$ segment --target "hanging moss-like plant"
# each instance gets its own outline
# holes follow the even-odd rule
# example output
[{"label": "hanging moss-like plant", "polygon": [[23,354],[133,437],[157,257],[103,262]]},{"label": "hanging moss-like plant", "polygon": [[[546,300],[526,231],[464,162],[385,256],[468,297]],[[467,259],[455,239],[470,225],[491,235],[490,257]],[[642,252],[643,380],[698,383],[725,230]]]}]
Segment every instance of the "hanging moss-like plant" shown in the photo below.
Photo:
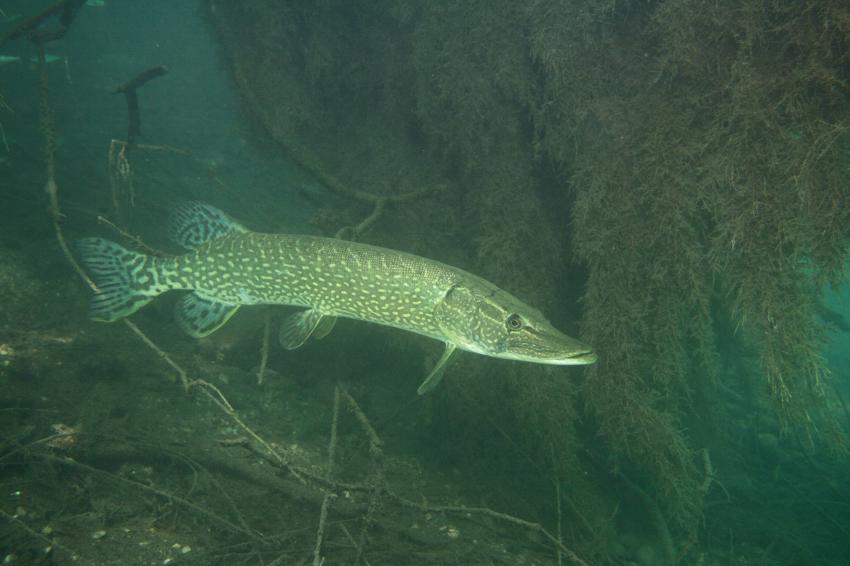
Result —
[{"label": "hanging moss-like plant", "polygon": [[[506,405],[526,443],[570,452],[562,469],[575,471],[576,422],[586,406],[586,447],[597,467],[656,488],[660,510],[679,541],[694,537],[703,508],[708,468],[698,453],[723,435],[724,394],[743,399],[749,409],[772,403],[776,430],[812,433],[833,425],[824,409],[823,327],[814,312],[822,287],[846,277],[850,232],[850,8],[844,0],[611,1],[585,0],[479,1],[423,4],[394,0],[376,3],[323,2],[314,6],[259,0],[231,5],[214,1],[234,62],[234,73],[253,112],[283,145],[310,153],[333,171],[358,134],[387,130],[386,147],[363,165],[429,158],[457,183],[458,231],[473,246],[462,249],[470,267],[560,315],[571,311],[582,286],[560,277],[579,262],[588,272],[584,283],[582,337],[601,353],[579,393],[565,380],[561,397],[552,388],[522,386],[540,369],[469,369],[468,385],[503,377],[508,395],[472,397]],[[255,35],[238,34],[241,28],[258,19]],[[686,544],[668,544],[669,562]]]}]

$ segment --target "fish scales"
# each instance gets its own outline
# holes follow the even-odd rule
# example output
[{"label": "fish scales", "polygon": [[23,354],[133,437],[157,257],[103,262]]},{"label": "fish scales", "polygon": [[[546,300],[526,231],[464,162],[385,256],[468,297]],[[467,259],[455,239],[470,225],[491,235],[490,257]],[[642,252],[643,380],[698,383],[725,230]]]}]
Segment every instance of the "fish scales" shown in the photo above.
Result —
[{"label": "fish scales", "polygon": [[172,239],[190,252],[180,256],[156,257],[136,252],[101,238],[84,238],[76,244],[82,260],[99,289],[89,306],[90,319],[109,322],[131,315],[160,294],[172,290],[191,290],[175,306],[176,323],[193,337],[205,337],[226,323],[242,305],[289,305],[305,309],[284,318],[279,335],[281,345],[291,350],[299,347],[311,337],[322,338],[331,331],[338,317],[367,321],[417,333],[445,342],[445,352],[417,391],[421,394],[432,390],[441,380],[444,368],[458,349],[498,358],[554,365],[579,365],[595,363],[597,356],[587,345],[555,329],[540,312],[490,282],[464,270],[406,252],[342,240],[304,235],[255,233],[248,230],[221,211],[204,203],[187,203],[174,211],[169,231]]},{"label": "fish scales", "polygon": [[328,315],[363,319],[432,336],[440,332],[433,318],[433,309],[448,289],[461,279],[475,276],[444,264],[406,253],[364,244],[319,237],[247,232],[230,234],[206,243],[191,254],[163,259],[159,269],[173,288],[192,289],[225,302],[237,304],[280,304],[316,308]]}]

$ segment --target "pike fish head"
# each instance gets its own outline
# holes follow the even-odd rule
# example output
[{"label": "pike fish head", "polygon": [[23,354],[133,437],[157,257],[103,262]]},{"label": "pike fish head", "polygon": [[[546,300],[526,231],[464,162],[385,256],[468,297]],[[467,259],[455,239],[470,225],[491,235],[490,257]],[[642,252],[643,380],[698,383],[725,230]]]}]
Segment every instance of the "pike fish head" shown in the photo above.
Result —
[{"label": "pike fish head", "polygon": [[448,341],[463,349],[492,357],[554,365],[579,365],[592,364],[597,360],[597,356],[590,347],[554,328],[540,312],[498,288],[479,288],[474,285],[457,284],[450,289],[437,307],[436,318],[441,330]]}]

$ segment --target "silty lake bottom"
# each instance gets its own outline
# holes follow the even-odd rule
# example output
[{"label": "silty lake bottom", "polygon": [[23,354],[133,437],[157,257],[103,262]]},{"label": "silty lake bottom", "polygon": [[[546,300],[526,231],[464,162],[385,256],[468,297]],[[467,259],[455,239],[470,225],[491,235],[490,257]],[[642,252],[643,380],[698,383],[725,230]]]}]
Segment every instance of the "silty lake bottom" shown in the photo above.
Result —
[{"label": "silty lake bottom", "polygon": [[[398,2],[44,1],[7,0],[0,9],[0,561],[15,565],[546,564],[673,565],[842,565],[850,563],[850,290],[848,286],[850,230],[850,7],[844,1],[710,3],[577,1],[417,3]],[[416,390],[443,357],[444,344],[427,336],[357,320],[320,321],[302,346],[289,349],[293,317],[304,308],[245,305],[218,330],[200,339],[188,335],[173,315],[188,292],[167,291],[127,318],[104,324],[87,317],[99,264],[81,264],[81,239],[103,238],[152,257],[188,253],[169,238],[169,216],[188,201],[210,203],[252,231],[332,237],[399,250],[455,266],[491,282],[542,313],[553,327],[593,349],[599,361],[569,366],[529,363],[458,351],[447,362],[442,380],[425,396]],[[504,337],[532,330],[529,318],[482,306],[470,314],[467,329],[504,317]]]}]

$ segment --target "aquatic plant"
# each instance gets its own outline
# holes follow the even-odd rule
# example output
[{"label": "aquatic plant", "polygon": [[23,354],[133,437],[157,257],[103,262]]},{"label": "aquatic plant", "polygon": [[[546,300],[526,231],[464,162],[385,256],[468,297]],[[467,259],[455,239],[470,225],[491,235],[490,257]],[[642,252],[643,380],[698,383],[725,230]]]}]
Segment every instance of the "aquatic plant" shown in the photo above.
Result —
[{"label": "aquatic plant", "polygon": [[[595,1],[469,2],[412,7],[401,0],[361,6],[330,2],[314,8],[259,0],[233,7],[212,1],[245,100],[274,137],[287,148],[355,181],[369,176],[355,167],[409,172],[414,159],[452,180],[459,210],[448,229],[475,244],[466,257],[476,270],[562,318],[576,313],[572,304],[581,296],[583,337],[600,352],[600,363],[590,370],[580,392],[566,382],[558,387],[523,369],[469,367],[454,404],[474,399],[498,415],[538,463],[554,446],[561,470],[580,470],[576,446],[585,445],[600,469],[634,479],[658,492],[658,504],[676,539],[665,551],[668,562],[689,551],[702,515],[707,475],[701,450],[726,451],[728,396],[740,397],[751,409],[771,402],[776,421],[746,421],[752,432],[800,437],[809,448],[837,427],[828,415],[824,365],[820,357],[823,329],[814,309],[822,287],[845,278],[850,242],[850,107],[847,79],[850,68],[850,7],[838,0],[810,4],[775,0],[620,2]],[[375,139],[369,159],[340,157],[351,139]],[[251,21],[261,27],[252,37],[238,32]],[[601,500],[587,497],[585,511],[601,510]],[[374,238],[387,237],[376,224]]]}]

